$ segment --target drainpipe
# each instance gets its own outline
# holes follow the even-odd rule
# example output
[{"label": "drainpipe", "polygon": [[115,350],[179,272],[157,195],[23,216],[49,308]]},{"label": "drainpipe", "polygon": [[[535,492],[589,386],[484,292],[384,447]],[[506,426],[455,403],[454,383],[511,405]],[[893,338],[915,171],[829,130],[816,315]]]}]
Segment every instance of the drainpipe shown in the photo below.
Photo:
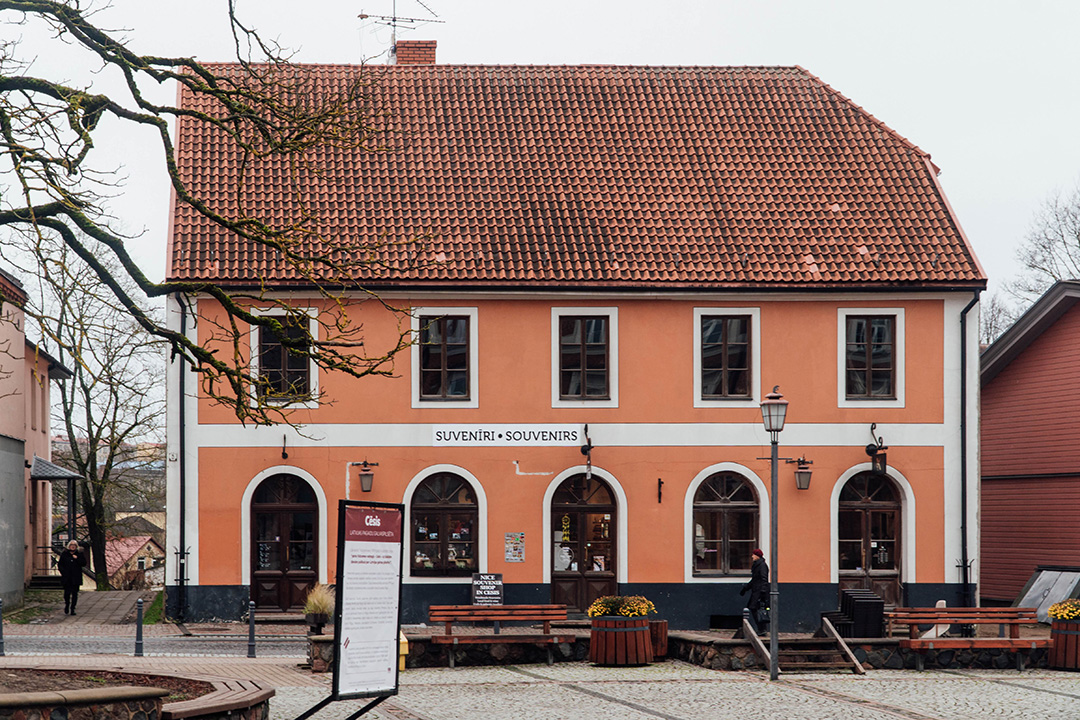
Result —
[{"label": "drainpipe", "polygon": [[[181,358],[179,370],[179,409],[178,413],[179,433],[178,443],[179,449],[179,536],[177,586],[178,590],[178,621],[184,622],[186,618],[187,602],[187,562],[186,537],[186,368]],[[187,307],[182,294],[178,292],[176,296],[180,309],[180,334],[186,336],[187,330]]]},{"label": "drainpipe", "polygon": [[960,434],[961,508],[961,525],[962,556],[961,562],[964,604],[968,607],[975,606],[970,575],[970,566],[968,542],[968,474],[967,449],[967,314],[979,301],[981,290],[975,290],[973,298],[960,313],[960,324],[961,346],[960,350],[961,368],[960,387],[961,391],[960,424]]}]

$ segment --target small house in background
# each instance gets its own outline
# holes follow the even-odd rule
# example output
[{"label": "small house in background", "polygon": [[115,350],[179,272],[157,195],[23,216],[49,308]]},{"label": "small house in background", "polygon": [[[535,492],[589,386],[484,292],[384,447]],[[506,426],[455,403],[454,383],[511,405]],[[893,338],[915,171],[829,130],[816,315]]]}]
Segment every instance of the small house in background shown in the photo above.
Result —
[{"label": "small house in background", "polygon": [[981,541],[980,596],[986,602],[1010,603],[1017,599],[1038,566],[1080,567],[1080,458],[1077,454],[1077,429],[1080,419],[1080,280],[1057,282],[981,355],[982,424],[981,429]]},{"label": "small house in background", "polygon": [[164,582],[165,553],[162,547],[149,535],[122,538],[111,538],[107,540],[105,550],[107,569],[110,585],[116,590],[128,590],[162,586]]},{"label": "small house in background", "polygon": [[21,603],[24,589],[33,575],[47,573],[52,563],[51,537],[52,509],[52,470],[62,471],[49,463],[50,381],[71,378],[71,371],[25,336],[26,327],[23,307],[27,297],[19,279],[0,269],[0,526],[5,529],[0,535],[0,598],[6,603]]}]

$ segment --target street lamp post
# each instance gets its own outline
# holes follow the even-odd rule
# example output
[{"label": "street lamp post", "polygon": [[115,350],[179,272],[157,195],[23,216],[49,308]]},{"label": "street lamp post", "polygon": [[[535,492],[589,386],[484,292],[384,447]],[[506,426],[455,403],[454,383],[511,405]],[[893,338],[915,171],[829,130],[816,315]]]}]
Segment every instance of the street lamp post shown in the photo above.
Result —
[{"label": "street lamp post", "polygon": [[760,404],[764,427],[770,435],[771,449],[770,532],[770,632],[770,681],[778,680],[778,601],[779,595],[778,580],[778,436],[784,426],[788,402],[784,400],[777,385]]}]

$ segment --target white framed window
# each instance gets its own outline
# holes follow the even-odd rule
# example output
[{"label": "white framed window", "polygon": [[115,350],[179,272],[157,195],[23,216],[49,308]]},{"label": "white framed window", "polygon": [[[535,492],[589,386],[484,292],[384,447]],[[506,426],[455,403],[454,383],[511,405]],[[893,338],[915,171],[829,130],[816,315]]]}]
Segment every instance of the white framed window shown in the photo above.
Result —
[{"label": "white framed window", "polygon": [[478,307],[418,307],[412,309],[410,325],[414,341],[411,348],[411,395],[413,408],[478,408],[479,402]]},{"label": "white framed window", "polygon": [[[722,462],[705,468],[692,480],[684,497],[684,583],[745,583],[747,579],[746,569],[738,567],[740,563],[745,564],[745,553],[757,546],[769,556],[770,522],[770,498],[764,482],[750,469],[737,463]],[[718,518],[712,513],[723,508],[741,510],[751,510],[746,506],[739,508],[728,504],[708,488],[711,480],[725,476],[737,478],[746,484],[746,490],[734,498],[736,506],[741,505],[743,499],[752,496],[756,505],[756,512],[740,518]],[[734,557],[726,560],[728,572],[724,572],[724,561],[709,560],[710,539],[721,541],[712,543],[711,547],[719,551],[734,552]],[[716,527],[715,521],[725,522],[733,520],[742,521],[742,527]],[[752,538],[757,541],[748,548],[744,545]],[[747,520],[753,524],[753,529],[746,526]],[[731,544],[733,528],[735,547]],[[711,532],[709,525],[710,519],[714,522]],[[726,544],[722,534],[727,531]]]},{"label": "white framed window", "polygon": [[[304,408],[314,408],[318,406],[319,388],[318,365],[311,358],[291,358],[279,339],[272,336],[268,329],[254,324],[250,329],[251,367],[252,375],[266,379],[268,394],[264,396],[267,401]],[[311,338],[318,339],[317,309],[313,308],[298,308],[307,318],[307,330]],[[250,311],[253,315],[287,317],[283,309],[276,308],[254,308]]]},{"label": "white framed window", "polygon": [[618,309],[614,307],[553,307],[551,318],[552,408],[580,407],[618,407]]},{"label": "white framed window", "polygon": [[696,307],[693,314],[694,362],[693,407],[758,407],[760,402],[761,348],[760,307]]},{"label": "white framed window", "polygon": [[905,314],[903,308],[864,308],[842,307],[838,309],[837,334],[837,406],[844,408],[903,408],[905,404]]},{"label": "white framed window", "polygon": [[[425,557],[433,559],[435,552],[443,553],[445,568],[450,561],[450,548],[456,545],[453,562],[456,566],[464,564],[477,572],[488,572],[487,545],[487,498],[483,487],[476,476],[460,466],[448,464],[438,464],[427,467],[412,478],[403,494],[402,503],[405,507],[405,535],[402,549],[408,566],[402,577],[404,584],[450,584],[467,585],[472,583],[471,573],[446,573],[428,572],[439,567],[434,561],[429,569]],[[464,482],[458,489],[466,489],[473,502],[460,506],[465,518],[453,518],[450,512],[447,517],[449,534],[445,548],[441,542],[444,531],[432,523],[431,510],[439,510],[437,502],[432,503],[432,495],[423,490],[429,479],[441,477]],[[472,560],[462,555],[463,529],[467,521],[472,539],[468,552]],[[456,524],[459,519],[463,527],[459,529]],[[453,536],[454,532],[460,533],[456,540]],[[432,537],[433,529],[439,537]],[[418,574],[412,570],[422,568]]]}]

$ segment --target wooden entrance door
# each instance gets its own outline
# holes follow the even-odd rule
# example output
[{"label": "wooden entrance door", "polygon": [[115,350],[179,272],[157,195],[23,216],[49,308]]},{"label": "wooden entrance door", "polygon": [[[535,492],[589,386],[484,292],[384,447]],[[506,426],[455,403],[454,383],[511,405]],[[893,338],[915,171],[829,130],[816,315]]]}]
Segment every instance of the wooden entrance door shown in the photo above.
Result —
[{"label": "wooden entrance door", "polygon": [[317,501],[313,491],[304,481],[290,475],[276,475],[262,482],[253,495],[251,512],[252,558],[251,596],[258,610],[269,611],[300,610],[309,589],[317,582],[318,559],[317,554]]},{"label": "wooden entrance door", "polygon": [[901,505],[896,485],[886,476],[868,472],[858,474],[849,480],[841,492],[838,511],[839,577],[840,588],[855,588],[871,590],[883,598],[887,607],[901,605]]},{"label": "wooden entrance door", "polygon": [[613,493],[605,482],[595,477],[588,478],[582,474],[569,478],[561,484],[553,496],[551,512],[552,524],[552,603],[565,604],[571,612],[584,612],[597,597],[616,594],[616,559],[618,550],[616,540],[616,509]]}]

